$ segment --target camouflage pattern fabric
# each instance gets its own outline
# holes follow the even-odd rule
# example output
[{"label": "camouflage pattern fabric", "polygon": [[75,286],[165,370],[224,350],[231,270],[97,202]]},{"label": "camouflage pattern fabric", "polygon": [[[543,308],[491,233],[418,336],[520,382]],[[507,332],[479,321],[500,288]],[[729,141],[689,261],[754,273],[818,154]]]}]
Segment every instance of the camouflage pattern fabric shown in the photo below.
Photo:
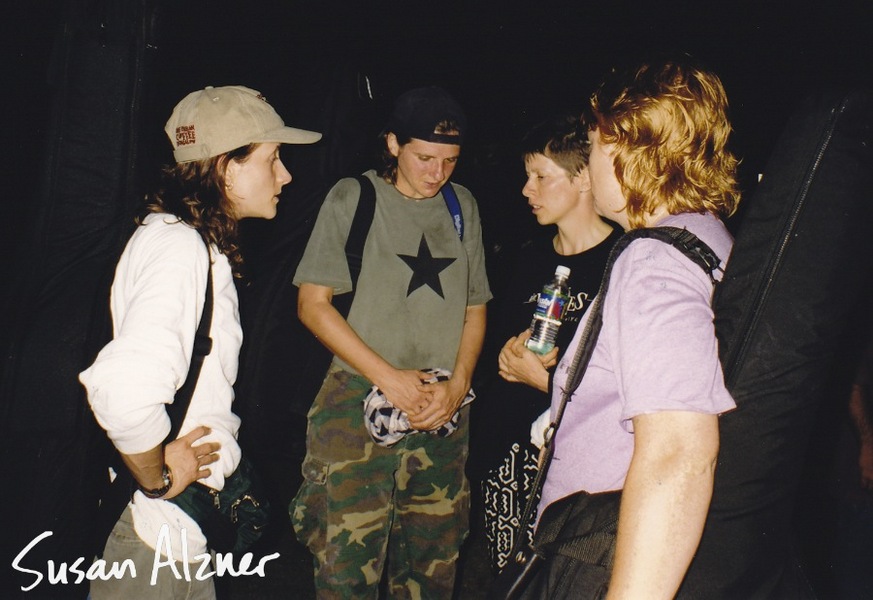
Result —
[{"label": "camouflage pattern fabric", "polygon": [[308,546],[314,557],[317,598],[376,598],[383,569],[387,569],[390,598],[451,599],[459,548],[468,533],[470,492],[464,471],[468,448],[469,407],[462,409],[458,429],[452,436],[410,435],[388,449],[375,443],[365,428],[361,403],[373,385],[363,377],[332,367],[308,415],[307,454],[303,464],[304,483],[290,507],[292,521],[299,540]]},{"label": "camouflage pattern fabric", "polygon": [[[374,385],[363,401],[365,414],[364,423],[367,428],[368,432],[377,444],[388,447],[392,446],[408,434],[420,433],[410,426],[408,416],[405,412],[393,406],[378,387]],[[450,420],[436,429],[425,433],[444,437],[450,435],[457,429],[461,409],[475,399],[475,394],[471,388],[464,397],[458,410],[452,416]],[[430,374],[430,378],[421,380],[427,384],[450,380],[451,371],[437,368],[427,368],[420,371]]]}]

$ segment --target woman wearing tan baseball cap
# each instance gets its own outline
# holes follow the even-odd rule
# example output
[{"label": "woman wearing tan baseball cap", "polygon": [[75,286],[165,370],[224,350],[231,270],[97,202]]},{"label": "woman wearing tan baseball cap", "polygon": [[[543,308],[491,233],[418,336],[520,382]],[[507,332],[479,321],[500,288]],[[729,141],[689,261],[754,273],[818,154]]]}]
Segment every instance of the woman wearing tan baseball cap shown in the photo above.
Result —
[{"label": "woman wearing tan baseball cap", "polygon": [[211,170],[216,177],[220,178],[229,214],[237,219],[252,217],[272,218],[275,214],[276,196],[292,178],[277,155],[280,144],[311,144],[322,138],[320,133],[285,126],[284,122],[258,91],[242,86],[210,87],[188,94],[175,108],[164,129],[174,148],[174,156],[178,164],[169,171]]},{"label": "woman wearing tan baseball cap", "polygon": [[[132,560],[136,571],[123,570],[115,577],[91,582],[91,598],[215,598],[212,578],[187,577],[208,553],[208,543],[198,524],[172,500],[196,481],[219,491],[241,462],[241,451],[235,439],[241,421],[231,410],[242,334],[238,314],[238,301],[233,279],[242,266],[237,239],[237,221],[250,217],[273,218],[282,187],[292,179],[277,153],[281,143],[306,144],[318,141],[322,134],[288,127],[258,92],[241,86],[211,87],[189,94],[176,107],[166,126],[177,164],[165,167],[159,190],[148,195],[136,229],[119,260],[111,292],[114,339],[102,349],[94,363],[80,375],[95,416],[121,454],[138,488],[108,538],[102,559],[108,566]],[[205,357],[177,437],[173,438],[165,405],[171,404],[189,372],[195,336],[210,284],[212,289],[211,350]]]}]

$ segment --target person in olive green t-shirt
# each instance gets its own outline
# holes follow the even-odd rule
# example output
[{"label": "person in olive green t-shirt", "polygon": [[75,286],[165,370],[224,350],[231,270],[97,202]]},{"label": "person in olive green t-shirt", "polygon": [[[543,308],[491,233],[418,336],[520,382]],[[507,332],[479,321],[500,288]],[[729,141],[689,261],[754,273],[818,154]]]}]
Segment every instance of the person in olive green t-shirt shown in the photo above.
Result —
[{"label": "person in olive green t-shirt", "polygon": [[[332,305],[333,295],[351,292],[352,284],[344,248],[361,189],[354,179],[341,180],[328,194],[293,282],[299,286],[298,313],[302,322],[336,355],[310,412],[303,483],[291,507],[295,532],[314,554],[317,597],[374,597],[386,568],[390,595],[451,596],[459,547],[468,530],[469,486],[463,472],[469,432],[467,408],[460,409],[458,430],[444,437],[429,433],[450,420],[467,394],[484,335],[486,303],[491,297],[487,279],[478,210],[473,196],[462,186],[454,185],[460,212],[456,220],[442,193],[456,165],[467,124],[460,106],[443,90],[434,87],[413,90],[400,97],[384,134],[386,163],[381,172],[366,172],[376,191],[376,209],[366,242],[352,307],[346,320]],[[389,447],[376,443],[365,428],[362,402],[375,384],[394,407],[406,413],[411,427],[419,432]],[[443,368],[453,373],[447,381],[424,385],[426,368]]]}]

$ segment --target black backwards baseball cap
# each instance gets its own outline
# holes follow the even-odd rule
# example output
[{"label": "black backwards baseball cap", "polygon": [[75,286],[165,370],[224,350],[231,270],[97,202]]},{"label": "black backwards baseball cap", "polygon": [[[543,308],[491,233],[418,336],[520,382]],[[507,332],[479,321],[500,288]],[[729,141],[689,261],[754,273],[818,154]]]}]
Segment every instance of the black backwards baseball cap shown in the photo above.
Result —
[{"label": "black backwards baseball cap", "polygon": [[[466,116],[458,103],[442,88],[433,86],[414,89],[406,92],[397,98],[393,113],[389,120],[386,130],[398,136],[414,138],[436,143],[461,145],[467,128]],[[447,120],[456,123],[458,134],[435,133],[434,131],[438,124]]]}]

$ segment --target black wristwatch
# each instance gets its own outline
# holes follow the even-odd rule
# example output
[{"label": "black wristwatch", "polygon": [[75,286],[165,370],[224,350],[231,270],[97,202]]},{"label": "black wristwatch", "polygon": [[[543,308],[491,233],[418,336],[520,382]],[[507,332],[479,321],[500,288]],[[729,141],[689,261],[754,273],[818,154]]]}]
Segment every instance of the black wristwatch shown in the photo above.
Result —
[{"label": "black wristwatch", "polygon": [[140,487],[141,492],[147,497],[151,499],[158,499],[166,495],[172,486],[172,477],[170,468],[164,463],[162,470],[162,478],[163,484],[161,487],[153,489],[146,489],[141,486]]}]

